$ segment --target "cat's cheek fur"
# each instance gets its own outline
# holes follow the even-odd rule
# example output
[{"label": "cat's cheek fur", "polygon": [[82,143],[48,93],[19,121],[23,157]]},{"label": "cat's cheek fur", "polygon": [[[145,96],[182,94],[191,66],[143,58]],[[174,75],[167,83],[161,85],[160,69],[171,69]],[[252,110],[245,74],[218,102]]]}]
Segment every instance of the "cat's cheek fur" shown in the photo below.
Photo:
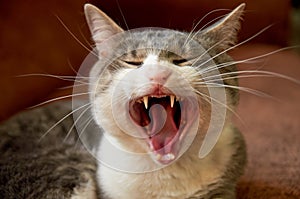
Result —
[{"label": "cat's cheek fur", "polygon": [[[89,92],[94,93],[96,94],[90,99],[92,104],[92,112],[96,122],[100,126],[107,132],[108,129],[111,129],[112,121],[113,121],[112,108],[112,96],[114,96],[114,86],[119,81],[115,80],[122,78],[116,77],[113,80],[111,74],[102,74],[99,78],[99,80],[96,79],[96,83],[90,85],[92,85]],[[112,81],[107,81],[101,82],[108,76],[109,76],[111,80]],[[101,87],[107,87],[106,89],[101,91]],[[99,90],[97,87],[100,87],[100,92]],[[123,103],[120,100],[119,103]],[[117,76],[116,73],[115,76]]]},{"label": "cat's cheek fur", "polygon": [[[92,112],[97,123],[104,130],[106,138],[108,138],[112,143],[118,147],[122,148],[126,147],[126,150],[133,152],[144,153],[148,151],[146,143],[142,140],[136,139],[130,135],[130,132],[124,132],[123,129],[125,128],[120,128],[120,124],[116,121],[116,117],[112,111],[114,109],[116,110],[119,118],[123,119],[128,117],[128,114],[126,114],[126,104],[129,99],[126,92],[129,91],[126,89],[114,90],[117,84],[121,82],[126,73],[131,70],[120,70],[124,73],[116,73],[114,79],[111,83],[108,89],[100,95],[95,96],[93,100],[93,107]],[[130,86],[129,84],[125,84],[126,86]]]}]

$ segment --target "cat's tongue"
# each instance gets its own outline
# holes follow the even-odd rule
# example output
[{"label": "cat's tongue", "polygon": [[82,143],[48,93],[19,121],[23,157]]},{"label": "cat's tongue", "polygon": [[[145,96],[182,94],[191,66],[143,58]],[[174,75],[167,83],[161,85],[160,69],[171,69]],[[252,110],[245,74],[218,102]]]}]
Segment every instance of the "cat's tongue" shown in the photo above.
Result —
[{"label": "cat's tongue", "polygon": [[149,129],[151,137],[149,139],[149,143],[152,150],[155,156],[156,160],[164,164],[166,164],[172,161],[177,157],[178,153],[178,146],[176,146],[179,136],[178,129],[174,120],[175,109],[168,106],[164,106],[164,111],[162,114],[162,107],[153,105],[149,111],[149,115],[151,119],[151,124]]}]

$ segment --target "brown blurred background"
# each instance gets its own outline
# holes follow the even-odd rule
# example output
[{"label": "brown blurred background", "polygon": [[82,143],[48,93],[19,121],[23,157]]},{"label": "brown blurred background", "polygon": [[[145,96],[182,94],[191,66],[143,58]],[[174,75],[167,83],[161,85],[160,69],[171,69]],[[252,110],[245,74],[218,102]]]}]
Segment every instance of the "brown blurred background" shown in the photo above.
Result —
[{"label": "brown blurred background", "polygon": [[[1,97],[0,102],[0,119],[6,118],[16,111],[41,101],[58,87],[65,83],[52,78],[38,77],[15,77],[18,75],[35,73],[56,74],[54,75],[73,74],[71,67],[77,69],[88,52],[72,37],[59,21],[58,16],[77,38],[88,46],[86,41],[92,44],[83,13],[83,5],[88,1],[82,0],[73,1],[67,0],[39,1],[35,0],[11,1],[4,1],[0,0],[0,23],[1,27],[0,36],[1,45],[0,74]],[[215,9],[232,9],[242,2],[237,0],[232,1],[218,0],[213,2],[208,0],[171,0],[151,0],[146,1],[126,0],[119,0],[119,7],[116,0],[92,0],[88,2],[97,5],[126,30],[126,27],[119,8],[122,10],[129,28],[144,27],[148,26],[172,28],[189,31],[205,14]],[[270,4],[267,0],[260,1],[248,1],[242,30],[240,36],[242,40],[249,37],[268,25],[274,24],[272,28],[254,39],[254,41],[283,46],[287,44],[287,37],[289,33],[289,14],[291,7],[289,2],[285,0],[276,0]],[[209,16],[197,27],[201,27],[211,20],[228,12],[229,11],[219,11]]]},{"label": "brown blurred background", "polygon": [[[88,1],[80,0],[75,1],[67,0],[39,1],[35,0],[11,1],[0,0],[0,94],[0,120],[4,120],[16,112],[55,96],[63,95],[69,92],[57,89],[70,83],[68,82],[43,76],[19,77],[19,75],[39,73],[57,75],[74,75],[84,58],[89,52],[80,45],[63,26],[57,18],[61,19],[74,35],[88,47],[92,44],[83,13],[83,4],[88,2],[96,5],[100,8],[125,29],[127,29],[120,10],[121,8],[129,28],[144,27],[149,26],[171,28],[188,31],[206,14],[215,9],[232,9],[244,1],[247,5],[239,40],[248,38],[267,26],[273,26],[247,44],[231,52],[232,57],[239,60],[271,52],[291,44],[291,40],[296,42],[299,34],[294,32],[300,27],[299,21],[295,18],[299,1],[293,1],[294,8],[289,0],[276,0],[272,1],[262,0],[214,0],[148,0],[144,1],[132,0],[92,0]],[[243,122],[236,118],[237,124],[242,130],[246,138],[248,147],[249,161],[246,173],[239,184],[238,193],[239,198],[300,198],[300,85],[291,82],[280,78],[256,78],[240,79],[241,86],[253,88],[268,93],[281,102],[241,92],[241,101],[237,111]],[[259,60],[256,64],[239,64],[239,70],[260,68],[300,79],[300,57],[292,50],[286,50]],[[213,13],[201,22],[198,29],[211,20],[228,12],[230,10]]]}]

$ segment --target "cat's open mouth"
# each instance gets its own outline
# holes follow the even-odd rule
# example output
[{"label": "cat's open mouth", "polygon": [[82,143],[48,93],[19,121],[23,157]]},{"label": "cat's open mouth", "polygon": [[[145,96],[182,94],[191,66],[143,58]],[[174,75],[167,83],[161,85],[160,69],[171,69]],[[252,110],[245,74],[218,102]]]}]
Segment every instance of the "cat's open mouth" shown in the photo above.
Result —
[{"label": "cat's open mouth", "polygon": [[131,117],[136,124],[140,126],[143,132],[142,133],[147,135],[147,141],[156,161],[163,164],[167,164],[171,162],[177,158],[180,150],[181,144],[182,139],[186,133],[185,127],[186,123],[186,116],[188,111],[185,105],[185,100],[173,94],[168,94],[164,95],[148,95],[134,99],[129,102],[129,112]]}]

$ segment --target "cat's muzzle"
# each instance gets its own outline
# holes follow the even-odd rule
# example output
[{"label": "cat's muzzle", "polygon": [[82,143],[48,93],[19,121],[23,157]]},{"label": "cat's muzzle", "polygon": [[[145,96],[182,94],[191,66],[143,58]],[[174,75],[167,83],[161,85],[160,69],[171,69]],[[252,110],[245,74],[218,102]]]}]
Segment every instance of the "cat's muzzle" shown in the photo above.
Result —
[{"label": "cat's muzzle", "polygon": [[140,128],[139,128],[142,134],[147,135],[145,138],[148,144],[154,160],[161,164],[168,164],[176,160],[182,147],[182,141],[188,132],[189,126],[194,120],[188,120],[188,116],[193,111],[188,107],[191,107],[191,103],[186,99],[184,97],[178,96],[172,93],[162,93],[160,94],[151,94],[132,99],[129,103],[129,113],[131,118]]}]

